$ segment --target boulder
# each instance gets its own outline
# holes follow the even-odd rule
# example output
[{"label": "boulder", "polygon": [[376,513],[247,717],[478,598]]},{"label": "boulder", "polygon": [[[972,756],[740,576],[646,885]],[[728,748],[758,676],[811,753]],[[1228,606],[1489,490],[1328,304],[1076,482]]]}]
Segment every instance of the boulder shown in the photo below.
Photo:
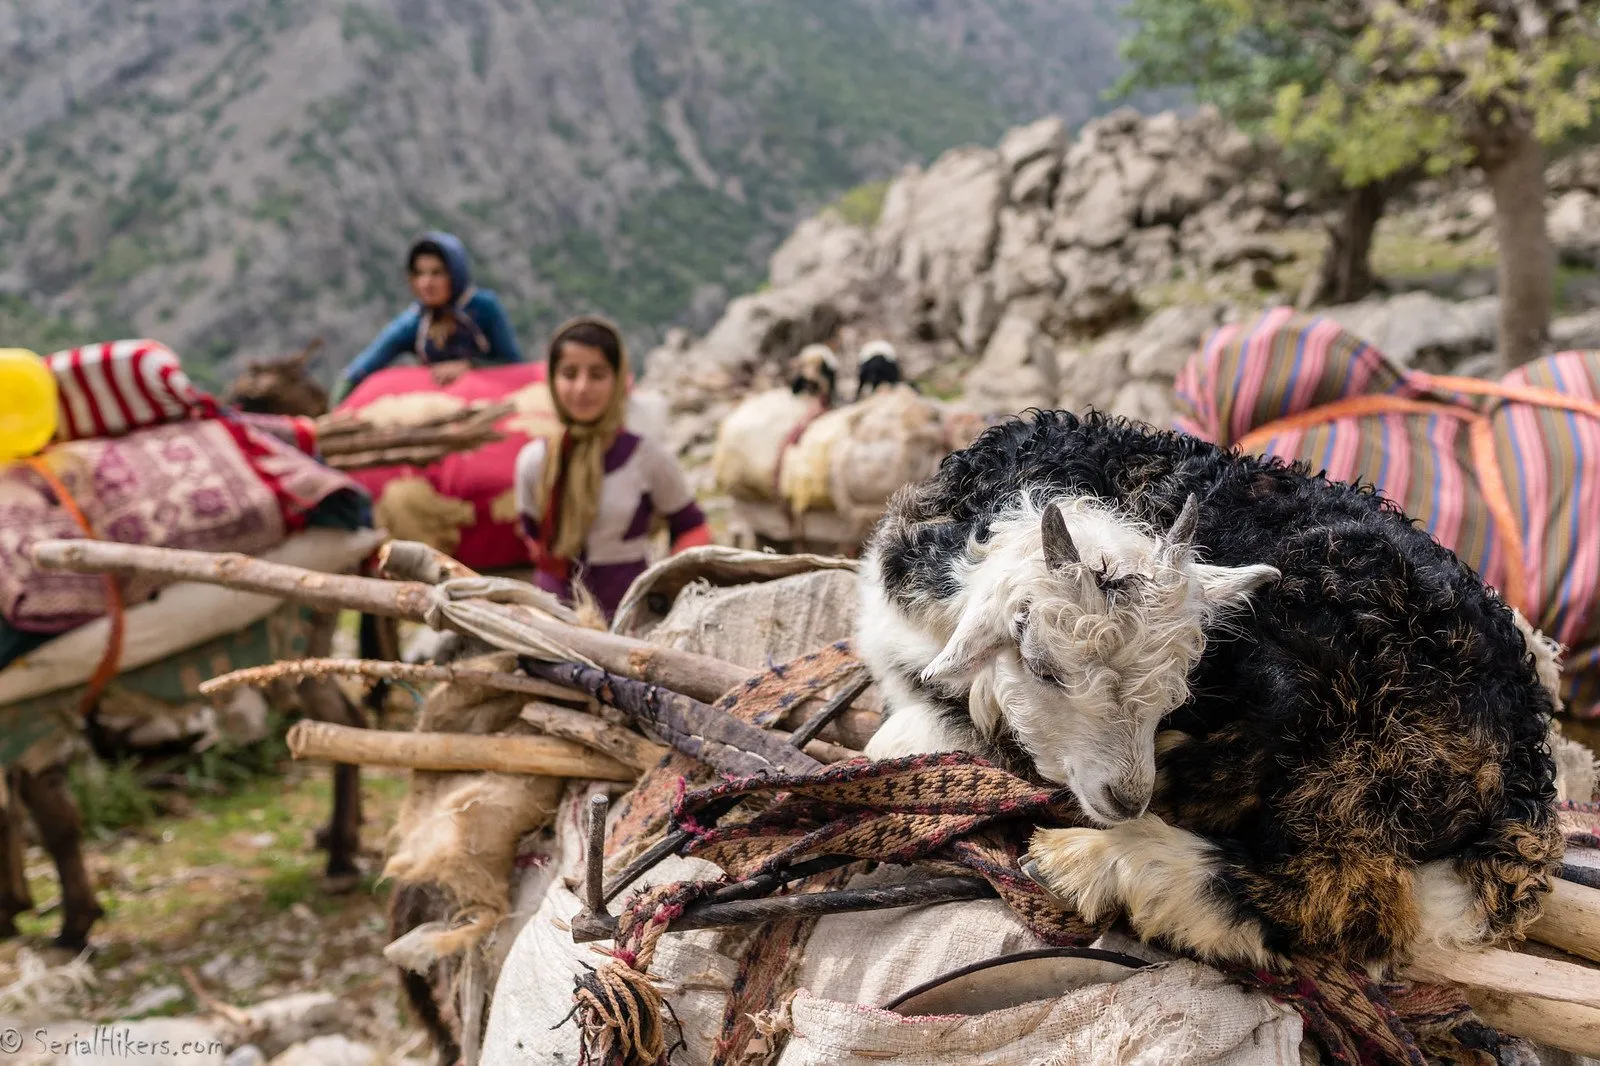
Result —
[{"label": "boulder", "polygon": [[1067,145],[1067,129],[1061,119],[1056,117],[1046,117],[1024,126],[1012,129],[1003,138],[998,147],[1000,159],[1008,172],[1014,173],[1044,157],[1055,157],[1058,162]]},{"label": "boulder", "polygon": [[926,172],[907,182],[903,209],[898,204],[894,228],[886,229],[881,221],[875,240],[898,237],[897,273],[902,282],[930,284],[953,297],[960,287],[990,267],[997,233],[998,215],[1005,196],[1005,175],[997,151],[970,147],[946,152]]},{"label": "boulder", "polygon": [[1091,408],[1104,411],[1110,410],[1122,386],[1128,382],[1127,355],[1128,333],[1120,330],[1090,345],[1064,347],[1057,352],[1058,377],[1062,384],[1057,406],[1081,412]]},{"label": "boulder", "polygon": [[1061,330],[1069,332],[1099,332],[1132,316],[1137,310],[1137,303],[1131,281],[1120,257],[1095,254],[1079,246],[1057,254],[1053,259],[1053,267],[1063,280],[1063,287],[1052,314],[1053,321],[1058,322]]},{"label": "boulder", "polygon": [[965,377],[967,404],[984,413],[1013,413],[1031,406],[1050,406],[1059,390],[1053,344],[1041,329],[1039,316],[1044,308],[1036,306],[1014,306],[1000,319],[979,362]]},{"label": "boulder", "polygon": [[1400,367],[1437,370],[1462,358],[1496,348],[1499,305],[1498,297],[1488,297],[1458,303],[1444,300],[1428,292],[1416,291],[1385,299],[1373,299],[1329,308],[1321,312],[1377,348]]},{"label": "boulder", "polygon": [[1549,212],[1547,222],[1550,238],[1562,262],[1574,266],[1592,268],[1600,265],[1600,198],[1586,190],[1572,190],[1561,195]]},{"label": "boulder", "polygon": [[1120,389],[1110,405],[1110,413],[1145,423],[1159,430],[1171,429],[1176,409],[1171,383],[1137,380],[1128,382]]},{"label": "boulder", "polygon": [[870,250],[870,239],[865,230],[845,222],[831,209],[802,222],[774,252],[769,260],[768,278],[772,288],[780,288],[794,283],[819,270],[836,269],[850,263],[865,264]]},{"label": "boulder", "polygon": [[1195,352],[1208,334],[1221,324],[1223,307],[1219,305],[1180,305],[1163,309],[1147,319],[1129,341],[1127,365],[1128,373],[1135,379],[1172,381]]},{"label": "boulder", "polygon": [[296,1044],[270,1060],[270,1066],[375,1066],[380,1061],[377,1052],[368,1045],[354,1041],[342,1035],[326,1035]]}]

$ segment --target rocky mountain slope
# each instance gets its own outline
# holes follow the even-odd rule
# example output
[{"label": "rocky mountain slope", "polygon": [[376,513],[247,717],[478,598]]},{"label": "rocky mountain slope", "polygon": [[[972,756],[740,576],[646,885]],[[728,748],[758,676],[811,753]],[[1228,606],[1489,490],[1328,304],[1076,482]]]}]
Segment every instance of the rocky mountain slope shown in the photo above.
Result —
[{"label": "rocky mountain slope", "polygon": [[598,308],[617,316],[641,342],[675,319],[704,327],[731,295],[755,287],[766,255],[795,222],[859,183],[887,177],[907,159],[927,159],[952,144],[993,141],[1010,123],[1053,112],[1075,123],[1102,109],[1100,93],[1115,78],[1120,0],[839,0],[822,5],[770,0],[116,0],[0,1],[0,336],[39,348],[135,333],[164,338],[203,374],[224,356],[289,350],[322,333],[333,361],[347,360],[406,299],[399,255],[423,226],[446,226],[468,241],[482,282],[501,290],[525,346],[567,313]]},{"label": "rocky mountain slope", "polygon": [[[781,381],[785,363],[807,342],[830,341],[842,354],[847,390],[854,352],[868,339],[885,336],[897,345],[904,368],[937,392],[985,413],[1010,413],[1032,406],[1095,407],[1167,426],[1172,413],[1172,380],[1204,336],[1217,325],[1273,304],[1293,303],[1318,262],[1326,237],[1304,201],[1264,175],[1249,140],[1206,109],[1188,118],[1167,111],[1147,118],[1125,108],[1090,122],[1070,141],[1065,123],[1049,118],[1009,131],[994,148],[953,148],[926,168],[909,167],[890,185],[877,217],[863,221],[828,209],[802,223],[770,258],[770,289],[733,300],[723,318],[701,338],[678,329],[648,355],[645,382],[670,396],[678,449],[693,463],[708,454],[718,421],[747,390]],[[1490,196],[1470,179],[1421,187],[1380,225],[1374,262],[1387,291],[1360,303],[1324,310],[1404,364],[1468,374],[1489,372],[1497,319]],[[1564,265],[1554,341],[1562,347],[1600,347],[1600,152],[1566,157],[1550,168],[1550,228]]]}]

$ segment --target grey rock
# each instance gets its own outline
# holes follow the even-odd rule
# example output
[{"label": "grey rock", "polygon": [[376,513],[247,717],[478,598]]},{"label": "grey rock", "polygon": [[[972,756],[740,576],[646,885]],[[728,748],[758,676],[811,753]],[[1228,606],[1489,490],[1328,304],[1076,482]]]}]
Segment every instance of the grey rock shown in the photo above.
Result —
[{"label": "grey rock", "polygon": [[1067,142],[1066,126],[1059,117],[1050,116],[1011,130],[1002,139],[998,147],[1000,159],[1009,172],[1014,172],[1045,157],[1054,157],[1058,160],[1063,153]]},{"label": "grey rock", "polygon": [[170,984],[147,989],[138,994],[128,1006],[126,1016],[130,1018],[140,1018],[161,1010],[183,1000],[186,992],[179,986]]},{"label": "grey rock", "polygon": [[270,1066],[374,1066],[378,1061],[377,1052],[369,1046],[340,1035],[326,1035],[293,1045],[270,1060]]},{"label": "grey rock", "polygon": [[1147,379],[1157,378],[1172,380],[1196,351],[1206,336],[1220,324],[1220,308],[1216,306],[1181,305],[1162,309],[1150,317],[1129,341],[1128,371],[1134,378]]},{"label": "grey rock", "polygon": [[1495,296],[1455,304],[1425,292],[1410,292],[1388,299],[1373,299],[1329,308],[1322,312],[1381,351],[1399,366],[1420,368],[1426,360],[1447,364],[1496,347],[1499,301]]}]

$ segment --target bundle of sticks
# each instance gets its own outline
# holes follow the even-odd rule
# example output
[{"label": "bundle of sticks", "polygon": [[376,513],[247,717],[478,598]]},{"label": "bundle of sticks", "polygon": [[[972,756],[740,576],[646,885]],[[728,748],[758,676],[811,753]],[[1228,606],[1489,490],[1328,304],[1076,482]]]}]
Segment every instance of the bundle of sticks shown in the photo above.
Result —
[{"label": "bundle of sticks", "polygon": [[[295,758],[442,771],[487,771],[630,782],[670,749],[690,756],[728,777],[815,773],[828,763],[855,758],[878,724],[878,714],[852,706],[868,683],[862,674],[815,711],[802,702],[772,730],[756,727],[711,704],[751,675],[724,661],[574,625],[570,613],[530,586],[476,576],[453,560],[417,543],[389,542],[379,567],[391,580],[319,573],[247,557],[73,539],[36,544],[34,562],[43,568],[85,573],[137,574],[202,582],[289,599],[323,610],[341,609],[453,628],[519,654],[519,671],[352,660],[302,660],[238,672],[208,681],[201,690],[211,694],[276,678],[349,674],[374,680],[469,681],[529,697],[521,716],[542,735],[517,737],[363,730],[317,722],[299,722],[288,737]],[[1399,976],[1460,987],[1484,1019],[1504,1031],[1581,1054],[1600,1053],[1600,891],[1561,878],[1522,950],[1463,951],[1430,946]],[[823,855],[749,883],[740,882],[686,908],[670,929],[734,926],[780,918],[984,898],[994,891],[978,877],[945,876],[869,890],[776,895],[785,884],[842,863]],[[604,886],[599,878],[605,811],[595,809],[583,913],[571,922],[575,939],[606,940],[616,927],[606,905],[654,864],[686,847],[687,833],[669,833]]]},{"label": "bundle of sticks", "polygon": [[469,451],[502,438],[495,425],[515,408],[510,402],[475,402],[446,413],[434,415],[406,425],[375,425],[362,418],[361,413],[345,411],[331,413],[316,420],[317,439],[324,462],[337,469],[348,470],[377,466],[401,464],[425,466],[455,452]]}]

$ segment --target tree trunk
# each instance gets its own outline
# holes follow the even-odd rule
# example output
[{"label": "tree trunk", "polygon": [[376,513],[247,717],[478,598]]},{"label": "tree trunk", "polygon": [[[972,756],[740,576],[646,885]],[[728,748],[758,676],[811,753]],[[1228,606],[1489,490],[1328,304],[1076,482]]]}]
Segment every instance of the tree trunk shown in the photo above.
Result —
[{"label": "tree trunk", "polygon": [[1354,302],[1366,296],[1375,285],[1370,259],[1374,235],[1387,203],[1394,190],[1391,181],[1378,181],[1345,191],[1337,221],[1328,225],[1329,242],[1313,285],[1301,302],[1303,306]]},{"label": "tree trunk", "polygon": [[1498,248],[1498,289],[1500,298],[1499,349],[1504,367],[1509,370],[1546,354],[1554,293],[1554,255],[1546,224],[1544,153],[1529,124],[1520,118],[1503,122],[1478,139],[1479,162],[1489,182],[1495,209],[1495,231]]}]

